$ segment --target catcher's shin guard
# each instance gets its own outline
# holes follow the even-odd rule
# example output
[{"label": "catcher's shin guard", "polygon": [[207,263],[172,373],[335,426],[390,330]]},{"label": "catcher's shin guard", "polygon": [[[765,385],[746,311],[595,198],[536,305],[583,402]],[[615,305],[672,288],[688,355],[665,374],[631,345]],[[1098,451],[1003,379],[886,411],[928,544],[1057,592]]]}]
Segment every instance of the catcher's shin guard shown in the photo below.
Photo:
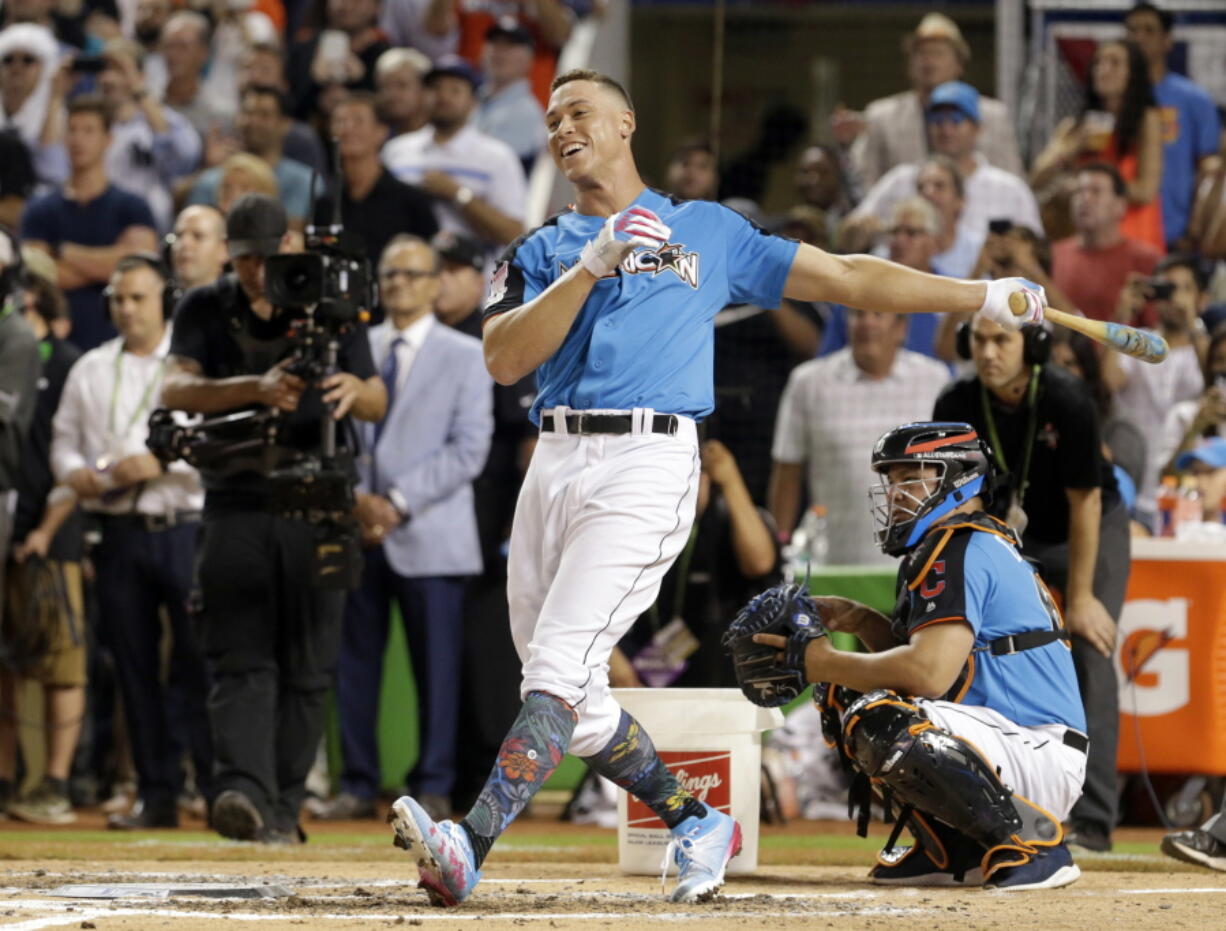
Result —
[{"label": "catcher's shin guard", "polygon": [[1039,848],[1058,845],[1063,839],[1063,829],[1056,818],[1003,785],[990,763],[968,742],[933,725],[914,703],[889,690],[874,690],[854,701],[844,714],[844,741],[848,752],[859,768],[875,783],[890,790],[897,799],[941,821],[987,848],[983,863],[985,878],[1001,867],[1027,862]]}]

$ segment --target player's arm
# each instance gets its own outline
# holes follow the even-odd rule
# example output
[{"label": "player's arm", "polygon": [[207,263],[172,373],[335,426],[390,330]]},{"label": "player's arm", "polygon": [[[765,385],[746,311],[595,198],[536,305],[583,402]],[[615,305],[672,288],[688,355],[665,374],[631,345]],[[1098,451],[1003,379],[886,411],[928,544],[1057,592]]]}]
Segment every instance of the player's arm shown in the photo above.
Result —
[{"label": "player's arm", "polygon": [[512,385],[544,363],[560,348],[579,312],[598,279],[581,264],[577,264],[533,299],[513,309],[488,318],[484,324],[482,336],[486,368],[495,381],[502,385]]},{"label": "player's arm", "polygon": [[822,596],[814,599],[821,610],[822,624],[829,630],[846,633],[856,637],[871,652],[882,652],[896,647],[900,644],[893,631],[890,619],[877,610],[854,600],[835,596]]},{"label": "player's arm", "polygon": [[975,312],[983,306],[988,295],[988,283],[958,280],[921,272],[881,259],[866,255],[834,255],[807,244],[801,244],[794,257],[784,288],[784,296],[797,300],[833,302],[860,309],[901,313],[938,312]]},{"label": "player's arm", "polygon": [[837,649],[825,637],[812,640],[806,652],[806,675],[811,682],[829,682],[863,692],[878,688],[889,688],[906,695],[936,699],[946,694],[955,682],[974,644],[974,633],[967,623],[952,621],[929,626],[914,632],[907,643],[874,653],[854,653]]},{"label": "player's arm", "polygon": [[[498,384],[511,385],[537,368],[560,348],[581,308],[598,280],[615,274],[622,261],[636,248],[657,248],[667,241],[671,232],[651,210],[635,206],[609,217],[598,234],[583,247],[578,263],[531,300],[517,307],[493,313],[484,320],[483,341],[487,369]],[[503,274],[522,274],[508,259]]]}]

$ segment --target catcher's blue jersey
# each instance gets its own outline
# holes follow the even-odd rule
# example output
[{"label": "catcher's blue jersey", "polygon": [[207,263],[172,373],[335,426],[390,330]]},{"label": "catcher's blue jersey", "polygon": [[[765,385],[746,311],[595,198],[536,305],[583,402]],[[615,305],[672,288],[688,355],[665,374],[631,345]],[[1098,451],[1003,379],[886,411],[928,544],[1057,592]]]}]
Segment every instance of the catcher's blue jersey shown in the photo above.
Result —
[{"label": "catcher's blue jersey", "polygon": [[[713,318],[728,303],[752,303],[767,308],[778,308],[798,243],[771,235],[733,210],[709,201],[680,201],[652,189],[645,189],[633,204],[654,211],[672,231],[670,241],[654,251],[640,248],[631,253],[614,274],[596,283],[560,349],[537,370],[538,395],[530,416],[539,424],[539,410],[561,405],[576,409],[632,409],[638,407],[700,419],[713,410]],[[606,218],[583,215],[570,209],[515,242],[504,255],[494,275],[485,318],[504,312],[533,299],[577,262],[584,245],[598,234]]]},{"label": "catcher's blue jersey", "polygon": [[[1006,655],[993,655],[988,645],[994,640],[1027,632],[1058,629],[1061,624],[1058,612],[1033,568],[1001,533],[982,530],[960,529],[934,554],[922,544],[915,552],[918,560],[907,559],[900,573],[900,591],[904,593],[902,611],[895,621],[906,629],[898,633],[905,637],[930,624],[964,621],[974,630],[975,640],[968,667],[968,680],[956,700],[964,704],[989,707],[1022,726],[1060,723],[1084,732],[1085,717],[1070,649],[1065,639]],[[919,561],[928,568],[919,578],[909,570]]]}]

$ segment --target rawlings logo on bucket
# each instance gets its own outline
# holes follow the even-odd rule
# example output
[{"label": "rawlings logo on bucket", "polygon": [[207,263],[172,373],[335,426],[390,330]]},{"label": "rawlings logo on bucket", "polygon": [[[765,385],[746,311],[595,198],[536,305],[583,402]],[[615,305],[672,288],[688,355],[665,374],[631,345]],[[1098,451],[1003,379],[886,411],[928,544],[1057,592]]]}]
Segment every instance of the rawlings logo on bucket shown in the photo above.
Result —
[{"label": "rawlings logo on bucket", "polygon": [[[683,788],[710,807],[731,815],[731,751],[715,751],[685,750],[681,751],[659,751],[659,756],[677,778]],[[665,830],[665,825],[648,807],[633,796],[627,796],[627,827]]]}]

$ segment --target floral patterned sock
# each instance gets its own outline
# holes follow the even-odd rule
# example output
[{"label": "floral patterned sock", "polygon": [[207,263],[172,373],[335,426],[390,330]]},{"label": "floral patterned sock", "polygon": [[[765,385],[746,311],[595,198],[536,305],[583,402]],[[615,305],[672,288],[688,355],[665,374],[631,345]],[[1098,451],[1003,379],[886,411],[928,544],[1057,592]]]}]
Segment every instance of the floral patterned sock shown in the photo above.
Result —
[{"label": "floral patterned sock", "polygon": [[530,692],[500,749],[494,767],[472,809],[460,824],[468,833],[475,855],[475,866],[479,868],[496,839],[516,817],[562,760],[571,739],[577,719],[575,711],[560,699],[543,692]]},{"label": "floral patterned sock", "polygon": [[599,753],[583,759],[593,770],[634,795],[651,808],[670,829],[691,816],[701,818],[707,814],[706,806],[684,789],[659,757],[649,735],[643,730],[636,720],[623,710],[614,738]]}]

